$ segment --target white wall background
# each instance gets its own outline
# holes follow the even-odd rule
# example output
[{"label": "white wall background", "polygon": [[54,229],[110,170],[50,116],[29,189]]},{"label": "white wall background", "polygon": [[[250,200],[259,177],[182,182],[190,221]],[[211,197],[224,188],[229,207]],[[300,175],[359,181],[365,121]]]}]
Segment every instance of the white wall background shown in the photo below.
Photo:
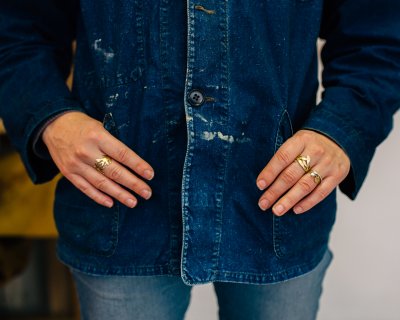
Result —
[{"label": "white wall background", "polygon": [[[337,220],[331,238],[331,247],[335,257],[326,275],[318,320],[400,320],[400,141],[400,111],[395,115],[394,128],[387,140],[379,147],[373,160],[366,180],[356,201],[352,202],[340,193],[338,199],[338,211]],[[192,292],[191,304],[187,314],[186,320],[218,320],[216,299],[211,285],[196,286]]]}]

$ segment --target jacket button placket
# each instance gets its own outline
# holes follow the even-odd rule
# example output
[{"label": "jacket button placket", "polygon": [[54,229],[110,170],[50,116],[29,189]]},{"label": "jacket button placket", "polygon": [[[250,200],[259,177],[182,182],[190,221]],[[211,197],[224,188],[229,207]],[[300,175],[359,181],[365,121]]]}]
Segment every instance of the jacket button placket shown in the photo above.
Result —
[{"label": "jacket button placket", "polygon": [[188,284],[200,283],[213,281],[218,269],[221,239],[222,203],[226,163],[230,145],[225,139],[219,138],[229,132],[228,101],[228,58],[226,1],[208,0],[198,3],[188,0],[188,41],[185,108],[187,120],[188,136],[188,147],[184,164],[182,191],[183,237],[182,260],[181,270],[183,280]]},{"label": "jacket button placket", "polygon": [[202,105],[205,101],[204,95],[203,94],[200,90],[195,89],[191,91],[188,96],[188,101],[190,105],[194,107],[198,107]]}]

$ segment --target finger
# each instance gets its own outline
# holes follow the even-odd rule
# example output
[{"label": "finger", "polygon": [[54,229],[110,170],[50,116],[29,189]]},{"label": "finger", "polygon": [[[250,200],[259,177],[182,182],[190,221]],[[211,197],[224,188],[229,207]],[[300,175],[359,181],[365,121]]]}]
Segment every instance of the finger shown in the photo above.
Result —
[{"label": "finger", "polygon": [[304,170],[300,166],[298,163],[294,162],[285,169],[285,170],[280,173],[278,177],[272,184],[264,193],[260,198],[259,203],[260,208],[265,211],[281,197],[285,193],[293,186],[299,181],[304,174]]},{"label": "finger", "polygon": [[121,185],[122,185],[139,195],[146,200],[150,198],[152,194],[151,188],[142,180],[137,177],[128,170],[121,165],[117,161],[113,161],[103,169],[103,173],[105,176]]},{"label": "finger", "polygon": [[110,196],[122,203],[131,208],[135,207],[137,203],[136,197],[116,183],[90,166],[87,167],[83,176],[89,183],[97,189]]},{"label": "finger", "polygon": [[87,196],[91,199],[95,201],[97,203],[106,207],[111,208],[113,205],[113,199],[101,192],[92,185],[86,180],[79,175],[75,174],[71,174],[71,175],[65,177],[72,183],[72,184]]},{"label": "finger", "polygon": [[282,145],[271,159],[266,166],[261,172],[257,178],[257,185],[260,190],[264,190],[270,185],[271,185],[281,172],[293,162],[298,155],[302,153],[305,147],[301,139],[296,139],[298,137],[294,136],[289,139]]},{"label": "finger", "polygon": [[313,192],[322,182],[325,186],[328,182],[329,187],[329,180],[327,181],[324,180],[320,181],[316,178],[311,175],[311,172],[317,172],[322,177],[328,174],[324,169],[317,166],[312,171],[306,174],[284,195],[276,203],[273,208],[273,213],[279,216],[283,215],[305,197]]},{"label": "finger", "polygon": [[329,177],[324,179],[322,183],[309,195],[295,205],[293,210],[296,214],[300,214],[305,212],[309,210],[324,199],[336,188],[337,184],[337,180],[333,177]]},{"label": "finger", "polygon": [[103,153],[109,156],[117,161],[122,164],[131,169],[139,175],[148,180],[151,180],[154,176],[154,171],[152,167],[144,160],[133,151],[127,147],[127,146],[117,139],[111,136],[113,141],[100,141],[99,147]]}]

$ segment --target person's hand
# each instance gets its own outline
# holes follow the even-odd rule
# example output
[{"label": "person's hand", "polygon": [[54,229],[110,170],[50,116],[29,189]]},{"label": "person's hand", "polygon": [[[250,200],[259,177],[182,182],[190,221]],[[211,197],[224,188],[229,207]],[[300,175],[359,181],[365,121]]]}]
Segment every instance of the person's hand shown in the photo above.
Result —
[{"label": "person's hand", "polygon": [[345,179],[350,170],[350,160],[343,150],[333,141],[325,136],[316,132],[309,130],[300,130],[283,144],[262,171],[257,178],[257,185],[260,190],[265,190],[259,201],[259,205],[262,210],[266,210],[272,206],[273,213],[278,216],[285,214],[288,210],[292,209],[297,214],[305,212],[320,202],[325,198],[335,189],[337,185]]},{"label": "person's hand", "polygon": [[[102,123],[80,112],[69,112],[57,118],[46,127],[43,133],[42,138],[48,149],[53,160],[61,172],[72,184],[97,203],[107,207],[113,207],[113,198],[132,208],[136,206],[137,198],[129,190],[133,191],[145,199],[150,199],[152,191],[142,178],[149,180],[153,178],[154,172],[151,166],[134,152],[104,129]],[[97,162],[97,169],[94,167]]]}]

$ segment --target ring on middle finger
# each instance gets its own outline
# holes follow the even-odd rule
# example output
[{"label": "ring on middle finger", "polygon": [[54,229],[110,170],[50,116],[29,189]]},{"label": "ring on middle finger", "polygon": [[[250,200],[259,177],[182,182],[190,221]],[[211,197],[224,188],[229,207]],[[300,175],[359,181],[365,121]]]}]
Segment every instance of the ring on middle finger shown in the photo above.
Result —
[{"label": "ring on middle finger", "polygon": [[319,173],[317,171],[313,170],[310,173],[311,177],[315,180],[314,181],[317,185],[321,183],[323,179]]},{"label": "ring on middle finger", "polygon": [[304,171],[306,173],[308,173],[311,169],[310,164],[311,160],[309,155],[306,156],[300,155],[298,156],[297,156],[295,160],[301,167]]}]

